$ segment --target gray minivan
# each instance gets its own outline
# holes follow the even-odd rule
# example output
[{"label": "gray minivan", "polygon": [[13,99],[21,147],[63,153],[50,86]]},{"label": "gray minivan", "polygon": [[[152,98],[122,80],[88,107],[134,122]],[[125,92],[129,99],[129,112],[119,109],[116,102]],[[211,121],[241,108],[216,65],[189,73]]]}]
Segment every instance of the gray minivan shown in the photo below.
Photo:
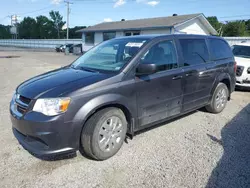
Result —
[{"label": "gray minivan", "polygon": [[31,153],[40,158],[45,159],[52,156],[72,154],[80,149],[86,156],[98,160],[105,160],[116,154],[123,144],[126,135],[132,136],[138,131],[205,106],[207,110],[213,113],[219,113],[224,109],[235,87],[235,76],[236,64],[230,48],[224,39],[212,36],[188,35],[150,35],[146,36],[136,36],[113,39],[102,43],[93,48],[69,65],[29,79],[18,86],[10,104],[10,111],[14,134],[21,145]]}]

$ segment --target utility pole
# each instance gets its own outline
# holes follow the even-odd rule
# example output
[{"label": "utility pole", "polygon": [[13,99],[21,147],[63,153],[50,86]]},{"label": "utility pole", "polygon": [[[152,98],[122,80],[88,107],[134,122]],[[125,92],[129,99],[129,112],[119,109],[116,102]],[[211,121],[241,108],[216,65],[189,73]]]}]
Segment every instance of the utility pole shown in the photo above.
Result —
[{"label": "utility pole", "polygon": [[69,0],[68,0],[63,1],[67,4],[67,41],[69,38],[69,20],[70,8],[70,4],[74,4],[72,3],[70,3]]}]

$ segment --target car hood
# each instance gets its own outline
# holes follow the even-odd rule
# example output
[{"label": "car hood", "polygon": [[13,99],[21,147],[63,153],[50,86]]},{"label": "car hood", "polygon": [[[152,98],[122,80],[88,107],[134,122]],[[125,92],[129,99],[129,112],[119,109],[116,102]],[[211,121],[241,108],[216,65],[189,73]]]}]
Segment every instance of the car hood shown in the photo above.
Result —
[{"label": "car hood", "polygon": [[237,65],[248,67],[250,67],[250,58],[236,57],[235,58],[235,59],[237,63]]},{"label": "car hood", "polygon": [[112,76],[109,74],[104,74],[96,72],[91,72],[70,68],[72,67],[65,67],[52,71],[48,72],[30,79],[24,82],[18,86],[17,91],[19,94],[31,99],[35,99],[41,97],[57,97],[68,92],[72,92],[79,88],[81,88],[97,82],[108,78]]}]

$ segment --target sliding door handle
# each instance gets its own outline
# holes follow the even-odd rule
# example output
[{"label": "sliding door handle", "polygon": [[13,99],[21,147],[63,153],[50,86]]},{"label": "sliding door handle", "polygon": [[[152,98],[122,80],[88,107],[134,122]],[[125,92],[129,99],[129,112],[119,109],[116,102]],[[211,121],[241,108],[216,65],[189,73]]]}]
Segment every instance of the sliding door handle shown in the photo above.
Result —
[{"label": "sliding door handle", "polygon": [[182,79],[182,76],[180,75],[176,76],[175,76],[171,79],[175,80]]},{"label": "sliding door handle", "polygon": [[186,75],[186,77],[195,75],[199,72],[196,71],[190,71],[186,72],[185,77]]}]

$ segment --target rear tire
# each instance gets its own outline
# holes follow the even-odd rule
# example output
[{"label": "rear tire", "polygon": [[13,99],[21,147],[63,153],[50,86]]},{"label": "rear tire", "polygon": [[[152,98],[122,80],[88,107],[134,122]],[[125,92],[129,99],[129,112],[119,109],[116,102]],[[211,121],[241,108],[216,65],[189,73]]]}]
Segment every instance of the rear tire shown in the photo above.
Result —
[{"label": "rear tire", "polygon": [[219,113],[223,111],[226,106],[228,99],[229,95],[229,91],[227,87],[224,83],[219,83],[215,90],[213,94],[212,99],[209,105],[206,106],[206,110],[212,113]]},{"label": "rear tire", "polygon": [[127,130],[127,123],[126,118],[124,114],[121,109],[110,107],[97,112],[88,120],[84,126],[81,136],[81,144],[83,153],[87,156],[93,159],[98,160],[105,160],[111,157],[117,153],[121,147],[125,139]]}]

